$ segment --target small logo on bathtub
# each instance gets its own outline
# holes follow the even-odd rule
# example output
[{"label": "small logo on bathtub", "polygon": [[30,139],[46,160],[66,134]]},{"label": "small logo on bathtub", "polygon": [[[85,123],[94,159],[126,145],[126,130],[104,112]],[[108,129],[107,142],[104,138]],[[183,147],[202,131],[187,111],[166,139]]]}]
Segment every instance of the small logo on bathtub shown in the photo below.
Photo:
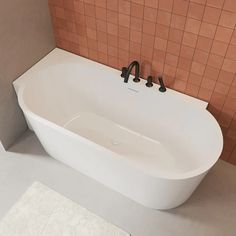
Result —
[{"label": "small logo on bathtub", "polygon": [[112,145],[116,145],[115,146],[120,144],[120,142],[115,140],[111,140]]},{"label": "small logo on bathtub", "polygon": [[137,93],[140,92],[138,90],[131,88],[127,88],[130,90]]}]

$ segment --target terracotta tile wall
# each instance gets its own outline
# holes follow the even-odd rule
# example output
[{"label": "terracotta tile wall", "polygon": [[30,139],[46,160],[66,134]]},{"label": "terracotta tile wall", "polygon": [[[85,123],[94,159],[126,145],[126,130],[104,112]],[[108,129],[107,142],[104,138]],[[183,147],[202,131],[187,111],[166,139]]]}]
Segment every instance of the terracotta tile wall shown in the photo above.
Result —
[{"label": "terracotta tile wall", "polygon": [[165,82],[168,86],[174,89],[209,102],[209,109],[219,122],[223,130],[225,143],[223,153],[221,158],[236,165],[236,45],[236,0],[121,0],[49,0],[52,18],[57,46],[64,49],[115,68],[120,68],[135,59],[142,63],[142,76],[146,77],[150,74],[163,74]]}]

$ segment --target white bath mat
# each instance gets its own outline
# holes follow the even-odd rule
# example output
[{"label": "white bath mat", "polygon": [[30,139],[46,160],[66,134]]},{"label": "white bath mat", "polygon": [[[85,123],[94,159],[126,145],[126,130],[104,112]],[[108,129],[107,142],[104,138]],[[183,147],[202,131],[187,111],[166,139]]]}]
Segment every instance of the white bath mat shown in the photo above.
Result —
[{"label": "white bath mat", "polygon": [[107,222],[101,218],[56,192],[40,183],[36,182],[30,187],[22,197],[11,209],[0,224],[0,236],[128,236],[129,234],[115,226]]}]

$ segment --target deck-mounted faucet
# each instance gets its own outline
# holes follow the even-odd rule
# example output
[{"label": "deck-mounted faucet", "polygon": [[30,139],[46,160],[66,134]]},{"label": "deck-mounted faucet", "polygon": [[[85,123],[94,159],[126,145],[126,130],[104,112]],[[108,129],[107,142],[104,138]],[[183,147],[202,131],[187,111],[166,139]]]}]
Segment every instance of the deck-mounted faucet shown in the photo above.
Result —
[{"label": "deck-mounted faucet", "polygon": [[134,66],[135,68],[135,78],[132,80],[135,82],[139,82],[140,80],[140,66],[138,62],[139,61],[133,61],[128,67],[127,69],[127,67],[123,67],[122,70],[122,72],[121,77],[124,78],[124,82],[127,83],[129,79],[129,77]]}]

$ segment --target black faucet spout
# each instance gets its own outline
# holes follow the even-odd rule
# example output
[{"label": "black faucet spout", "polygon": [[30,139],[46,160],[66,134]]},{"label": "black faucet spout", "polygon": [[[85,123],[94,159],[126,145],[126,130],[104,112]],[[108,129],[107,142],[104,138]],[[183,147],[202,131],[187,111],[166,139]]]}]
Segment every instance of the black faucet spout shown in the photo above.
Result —
[{"label": "black faucet spout", "polygon": [[132,80],[135,82],[139,82],[140,80],[140,66],[138,62],[139,61],[133,61],[128,67],[123,76],[122,77],[124,78],[124,82],[127,83],[129,79],[129,77],[132,71],[133,67],[135,67],[135,78]]}]

